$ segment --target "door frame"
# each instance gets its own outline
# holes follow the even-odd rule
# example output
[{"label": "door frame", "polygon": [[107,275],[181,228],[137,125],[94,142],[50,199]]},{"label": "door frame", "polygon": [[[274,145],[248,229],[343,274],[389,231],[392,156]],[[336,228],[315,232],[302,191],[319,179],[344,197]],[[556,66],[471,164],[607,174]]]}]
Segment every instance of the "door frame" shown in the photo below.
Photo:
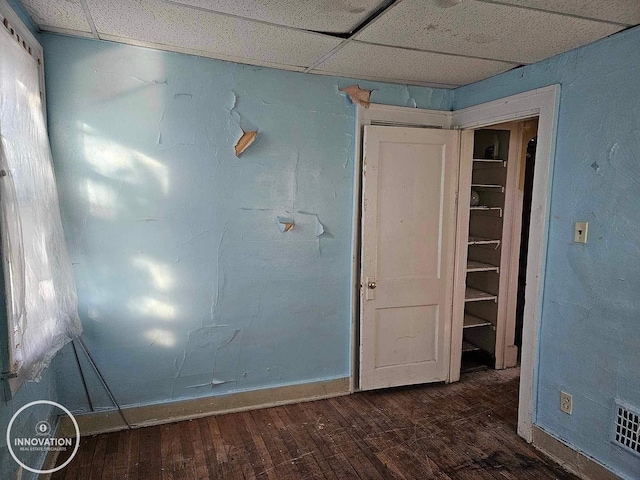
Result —
[{"label": "door frame", "polygon": [[531,443],[536,414],[534,393],[537,382],[538,348],[538,337],[544,287],[552,175],[553,171],[560,91],[560,85],[556,84],[455,111],[439,111],[371,104],[369,110],[358,105],[356,113],[353,207],[353,228],[351,286],[351,330],[352,334],[350,388],[351,393],[359,390],[359,379],[360,279],[362,172],[363,127],[367,125],[414,126],[437,128],[472,129],[484,128],[503,123],[537,117],[539,121],[537,147],[532,200],[531,231],[529,239],[521,361],[517,434]]}]

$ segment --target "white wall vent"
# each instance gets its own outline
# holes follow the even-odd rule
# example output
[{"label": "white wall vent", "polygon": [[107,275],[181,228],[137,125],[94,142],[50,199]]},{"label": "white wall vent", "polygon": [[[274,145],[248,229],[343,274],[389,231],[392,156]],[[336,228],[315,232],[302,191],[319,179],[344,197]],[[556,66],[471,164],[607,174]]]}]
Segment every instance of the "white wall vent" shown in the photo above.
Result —
[{"label": "white wall vent", "polygon": [[615,407],[616,412],[615,417],[615,422],[613,436],[613,442],[618,445],[640,456],[640,413],[621,403],[616,402]]}]

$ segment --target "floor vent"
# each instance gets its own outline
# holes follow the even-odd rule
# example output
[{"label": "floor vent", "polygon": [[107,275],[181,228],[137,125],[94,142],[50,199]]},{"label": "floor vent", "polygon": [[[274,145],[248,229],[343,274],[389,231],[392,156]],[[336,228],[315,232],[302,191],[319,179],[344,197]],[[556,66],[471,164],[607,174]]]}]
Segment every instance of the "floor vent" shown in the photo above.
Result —
[{"label": "floor vent", "polygon": [[614,439],[614,443],[640,456],[640,413],[629,408],[628,406],[616,403],[615,407],[616,409]]}]

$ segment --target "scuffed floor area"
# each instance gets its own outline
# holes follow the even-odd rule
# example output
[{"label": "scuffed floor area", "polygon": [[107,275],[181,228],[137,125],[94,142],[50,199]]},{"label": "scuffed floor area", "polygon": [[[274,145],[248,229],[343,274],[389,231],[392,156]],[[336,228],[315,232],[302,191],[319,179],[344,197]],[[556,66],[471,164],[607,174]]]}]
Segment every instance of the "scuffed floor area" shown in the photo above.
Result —
[{"label": "scuffed floor area", "polygon": [[213,417],[84,438],[77,456],[67,468],[53,475],[52,479],[250,479],[312,479],[335,478],[374,479],[572,479],[576,478],[548,460],[516,435],[519,369],[501,371],[490,370],[464,375],[459,383],[448,385],[428,385],[369,392],[343,397]]}]

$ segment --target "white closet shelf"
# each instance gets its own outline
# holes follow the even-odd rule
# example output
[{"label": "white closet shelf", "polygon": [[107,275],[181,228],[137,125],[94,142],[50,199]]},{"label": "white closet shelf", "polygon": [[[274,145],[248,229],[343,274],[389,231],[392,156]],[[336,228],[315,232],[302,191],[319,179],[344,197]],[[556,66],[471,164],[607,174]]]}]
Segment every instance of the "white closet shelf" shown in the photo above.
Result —
[{"label": "white closet shelf", "polygon": [[463,327],[468,328],[490,326],[493,324],[489,321],[476,316],[465,312],[464,316],[464,320]]},{"label": "white closet shelf", "polygon": [[486,263],[475,261],[467,260],[467,272],[479,272],[492,271],[499,272],[499,267]]},{"label": "white closet shelf", "polygon": [[473,206],[469,209],[473,212],[481,212],[494,213],[498,213],[499,217],[502,217],[502,207],[479,206]]},{"label": "white closet shelf", "polygon": [[465,296],[465,302],[485,301],[488,300],[497,301],[497,296],[487,292],[469,287],[466,287]]},{"label": "white closet shelf", "polygon": [[494,166],[502,164],[501,165],[501,166],[506,167],[506,162],[505,160],[497,159],[480,159],[474,158],[473,161],[479,164],[485,164]]},{"label": "white closet shelf", "polygon": [[471,187],[475,189],[494,190],[498,190],[502,193],[504,193],[505,189],[506,188],[502,185],[498,184],[472,184]]},{"label": "white closet shelf", "polygon": [[498,248],[501,242],[501,240],[497,239],[491,239],[478,236],[474,236],[470,235],[468,238],[468,245],[496,245],[495,249],[496,248]]},{"label": "white closet shelf", "polygon": [[468,341],[464,340],[463,339],[462,346],[462,351],[465,352],[479,351],[480,347]]}]

